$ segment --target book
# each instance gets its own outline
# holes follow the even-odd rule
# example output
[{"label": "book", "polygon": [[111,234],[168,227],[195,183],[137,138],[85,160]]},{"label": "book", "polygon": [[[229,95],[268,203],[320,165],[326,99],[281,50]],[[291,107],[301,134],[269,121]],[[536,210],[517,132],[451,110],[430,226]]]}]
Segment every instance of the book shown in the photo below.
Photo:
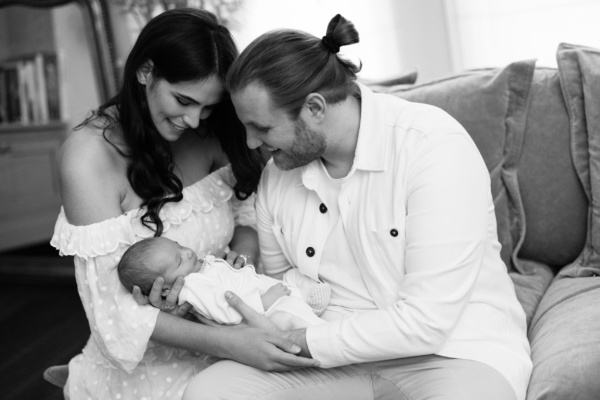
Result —
[{"label": "book", "polygon": [[37,97],[40,99],[39,104],[39,121],[42,123],[47,123],[49,119],[48,97],[47,92],[47,86],[45,74],[45,56],[41,53],[37,53],[34,57],[34,65],[35,77],[36,89]]},{"label": "book", "polygon": [[0,67],[0,123],[8,123],[8,99],[6,75],[6,70],[2,67]]},{"label": "book", "polygon": [[42,124],[61,119],[61,89],[59,79],[59,68],[57,56],[53,53],[37,53],[33,55],[20,57],[0,63],[0,81],[0,123],[9,122],[25,124],[33,123]]},{"label": "book", "polygon": [[29,124],[31,119],[28,101],[27,80],[25,62],[23,59],[19,59],[17,62],[16,70],[17,68],[17,89],[20,111],[20,122],[23,124]]},{"label": "book", "polygon": [[7,96],[7,122],[21,122],[21,105],[19,95],[19,84],[17,63],[13,62],[4,64],[3,68],[5,72],[5,77]]},{"label": "book", "polygon": [[56,54],[45,54],[43,66],[44,68],[44,76],[46,87],[46,91],[48,114],[49,120],[60,120],[61,118],[60,83],[58,59]]}]

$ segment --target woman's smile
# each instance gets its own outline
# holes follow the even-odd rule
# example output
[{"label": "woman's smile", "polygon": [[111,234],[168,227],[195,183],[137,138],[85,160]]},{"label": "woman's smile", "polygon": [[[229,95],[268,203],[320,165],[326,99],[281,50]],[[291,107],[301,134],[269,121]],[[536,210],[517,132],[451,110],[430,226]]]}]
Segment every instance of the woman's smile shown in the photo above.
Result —
[{"label": "woman's smile", "polygon": [[186,127],[182,127],[176,124],[171,120],[167,118],[167,122],[176,130],[179,131],[183,131],[187,128]]}]

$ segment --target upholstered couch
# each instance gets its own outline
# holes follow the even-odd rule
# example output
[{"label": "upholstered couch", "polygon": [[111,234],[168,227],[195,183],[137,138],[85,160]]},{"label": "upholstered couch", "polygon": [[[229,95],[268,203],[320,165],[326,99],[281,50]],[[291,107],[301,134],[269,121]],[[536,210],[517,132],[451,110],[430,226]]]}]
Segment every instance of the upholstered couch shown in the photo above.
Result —
[{"label": "upholstered couch", "polygon": [[407,84],[406,79],[370,85],[374,90],[441,107],[463,124],[480,149],[490,173],[503,258],[514,283],[517,295],[526,313],[534,367],[527,395],[527,400],[600,400],[600,50],[562,43],[556,53],[558,69],[537,67],[535,60],[518,61],[501,68],[469,71],[442,79],[421,84]]},{"label": "upholstered couch", "polygon": [[[490,172],[503,257],[515,286],[517,295],[526,313],[534,367],[527,395],[527,400],[600,400],[600,50],[561,43],[557,51],[558,69],[536,67],[535,60],[518,61],[502,68],[470,71],[431,82],[415,85],[416,73],[389,82],[369,83],[376,91],[387,92],[400,97],[441,107],[463,124],[479,147]],[[45,378],[61,387],[67,373],[63,367],[46,370]]]}]

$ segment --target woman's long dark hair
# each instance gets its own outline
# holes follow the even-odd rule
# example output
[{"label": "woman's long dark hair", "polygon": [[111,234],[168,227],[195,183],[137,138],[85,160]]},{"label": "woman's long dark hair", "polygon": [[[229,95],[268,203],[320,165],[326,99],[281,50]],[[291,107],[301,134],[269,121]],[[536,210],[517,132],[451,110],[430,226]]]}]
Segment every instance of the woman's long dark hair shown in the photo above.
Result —
[{"label": "woman's long dark hair", "polygon": [[[161,136],[152,120],[143,86],[138,83],[136,73],[148,60],[152,61],[152,79],[163,79],[172,84],[182,82],[203,80],[215,75],[225,82],[226,74],[238,53],[230,32],[220,24],[214,15],[206,11],[188,8],[168,10],[152,19],[142,30],[127,59],[123,74],[123,82],[119,93],[92,113],[78,128],[90,123],[102,123],[104,138],[130,160],[127,172],[129,182],[136,194],[142,198],[146,211],[142,218],[142,224],[155,231],[155,236],[162,235],[163,225],[158,213],[165,203],[182,200],[183,184],[174,172],[174,161],[167,141]],[[256,190],[263,163],[257,152],[248,149],[245,142],[245,129],[237,117],[229,96],[215,107],[207,121],[208,134],[216,135],[232,166],[232,170],[237,181],[234,188],[237,198],[244,199]],[[106,131],[120,127],[129,153],[125,154],[107,138]],[[116,113],[110,112],[112,107],[116,107]]]}]

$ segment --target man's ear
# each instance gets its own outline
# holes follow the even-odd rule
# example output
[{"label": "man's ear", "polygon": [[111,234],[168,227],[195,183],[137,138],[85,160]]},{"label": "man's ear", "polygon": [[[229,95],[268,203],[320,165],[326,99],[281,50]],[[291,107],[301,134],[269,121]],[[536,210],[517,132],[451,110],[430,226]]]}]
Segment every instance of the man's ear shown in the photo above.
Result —
[{"label": "man's ear", "polygon": [[308,111],[311,118],[314,118],[320,121],[324,118],[327,107],[327,102],[323,96],[319,93],[310,93],[306,98],[305,103],[305,107]]},{"label": "man's ear", "polygon": [[147,60],[138,70],[136,74],[138,82],[143,85],[150,84],[152,79],[153,62],[151,60]]}]

